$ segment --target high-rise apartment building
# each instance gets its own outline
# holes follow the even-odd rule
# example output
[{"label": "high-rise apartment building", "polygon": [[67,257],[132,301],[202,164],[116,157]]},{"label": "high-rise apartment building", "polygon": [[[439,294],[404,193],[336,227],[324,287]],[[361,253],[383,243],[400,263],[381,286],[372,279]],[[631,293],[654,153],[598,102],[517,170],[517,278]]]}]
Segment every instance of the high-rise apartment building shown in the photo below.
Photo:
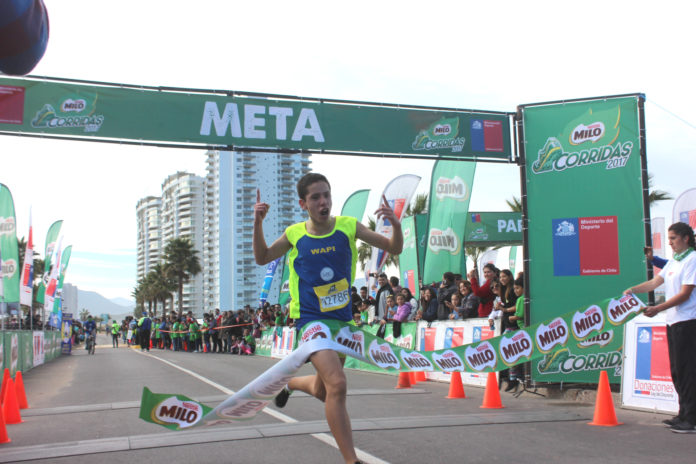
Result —
[{"label": "high-rise apartment building", "polygon": [[[198,316],[213,309],[236,310],[248,305],[257,306],[266,267],[255,265],[252,247],[253,219],[253,206],[256,201],[256,188],[260,189],[262,200],[273,206],[264,222],[264,233],[269,243],[283,233],[286,227],[305,218],[298,204],[295,186],[300,177],[309,172],[309,154],[302,153],[288,154],[208,151],[206,155],[206,177],[202,178],[190,173],[179,172],[168,177],[162,185],[162,197],[147,197],[140,200],[137,206],[138,228],[138,279],[142,277],[164,258],[164,249],[171,238],[188,236],[199,254],[202,272],[184,286],[183,307]],[[277,295],[280,278],[278,275],[269,295]]]},{"label": "high-rise apartment building", "polygon": [[[208,151],[207,157],[206,196],[205,202],[206,236],[204,251],[204,305],[206,309],[237,310],[248,304],[254,307],[258,304],[259,292],[267,267],[255,265],[252,247],[253,219],[253,206],[256,201],[256,188],[260,189],[262,201],[269,203],[271,208],[263,226],[267,242],[274,240],[290,225],[305,219],[298,205],[295,186],[300,177],[309,172],[309,154],[302,153],[288,154]],[[276,276],[270,295],[277,294],[280,277]]]},{"label": "high-rise apartment building", "polygon": [[161,201],[161,197],[148,196],[138,201],[136,208],[137,220],[137,279],[139,280],[145,276],[154,266],[160,262],[160,253],[162,248],[161,237],[160,217]]}]

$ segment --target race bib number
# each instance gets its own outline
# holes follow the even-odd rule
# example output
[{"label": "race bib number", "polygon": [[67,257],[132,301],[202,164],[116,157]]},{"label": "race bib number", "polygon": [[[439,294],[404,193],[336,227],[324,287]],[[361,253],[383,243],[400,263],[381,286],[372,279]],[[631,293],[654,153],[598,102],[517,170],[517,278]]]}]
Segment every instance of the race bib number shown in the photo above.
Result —
[{"label": "race bib number", "polygon": [[345,307],[350,299],[350,294],[348,282],[345,278],[339,281],[321,286],[314,287],[314,291],[318,298],[321,312],[327,312],[336,310]]}]

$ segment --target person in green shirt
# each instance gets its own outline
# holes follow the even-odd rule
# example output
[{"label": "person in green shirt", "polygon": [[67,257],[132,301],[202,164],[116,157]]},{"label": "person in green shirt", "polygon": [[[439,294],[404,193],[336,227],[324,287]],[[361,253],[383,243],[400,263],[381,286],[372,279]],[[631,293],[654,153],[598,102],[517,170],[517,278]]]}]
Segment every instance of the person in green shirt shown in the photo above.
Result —
[{"label": "person in green shirt", "polygon": [[204,352],[210,353],[210,339],[209,320],[210,316],[208,314],[204,314],[204,318],[201,327],[201,331],[203,335],[203,348]]},{"label": "person in green shirt", "polygon": [[[514,315],[509,317],[509,321],[517,324],[517,328],[520,329],[524,328],[525,324],[524,317],[524,282],[523,278],[519,278],[514,281],[513,291],[518,298],[517,298],[515,306],[516,310]],[[519,382],[518,378],[522,375],[520,363],[510,368],[508,385],[504,391],[508,392],[514,389],[516,392]]]},{"label": "person in green shirt", "polygon": [[239,347],[239,355],[245,355],[243,354],[249,355],[254,354],[256,346],[255,338],[251,334],[249,329],[245,328],[243,333],[243,337]]},{"label": "person in green shirt", "polygon": [[195,318],[190,321],[189,327],[189,342],[191,345],[190,349],[194,352],[202,351],[201,346],[201,342],[199,326]]},{"label": "person in green shirt", "polygon": [[116,320],[113,320],[112,323],[111,327],[112,341],[112,347],[114,348],[118,348],[118,342],[120,327],[121,329],[120,324],[118,324]]}]

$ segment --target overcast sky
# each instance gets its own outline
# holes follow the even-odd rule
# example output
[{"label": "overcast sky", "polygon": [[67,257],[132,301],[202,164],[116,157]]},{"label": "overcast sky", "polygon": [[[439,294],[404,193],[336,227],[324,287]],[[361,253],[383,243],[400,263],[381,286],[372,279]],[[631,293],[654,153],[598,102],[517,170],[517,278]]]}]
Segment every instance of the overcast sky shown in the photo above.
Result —
[{"label": "overcast sky", "polygon": [[[47,53],[31,75],[137,84],[236,90],[315,97],[515,112],[517,104],[638,92],[646,93],[647,162],[657,187],[675,196],[696,184],[694,177],[695,117],[689,112],[693,108],[692,17],[683,10],[684,2],[503,2],[365,2],[267,2],[123,0],[45,0],[50,15],[50,36]],[[128,298],[135,284],[136,202],[146,195],[160,195],[163,180],[175,171],[205,172],[204,152],[196,150],[145,148],[1,136],[0,141],[0,181],[9,187],[16,201],[18,236],[27,235],[29,208],[33,208],[35,242],[42,251],[47,228],[55,219],[64,219],[64,245],[74,245],[66,281],[107,296]],[[403,172],[422,175],[420,191],[427,191],[433,162],[387,160],[338,156],[313,156],[313,167],[332,179],[336,214],[349,194],[361,188],[373,188],[367,211],[376,209],[379,194],[388,181]],[[505,200],[519,194],[519,172],[516,166],[478,164],[471,210],[507,210]],[[672,201],[653,209],[653,216],[664,216],[670,225]]]}]

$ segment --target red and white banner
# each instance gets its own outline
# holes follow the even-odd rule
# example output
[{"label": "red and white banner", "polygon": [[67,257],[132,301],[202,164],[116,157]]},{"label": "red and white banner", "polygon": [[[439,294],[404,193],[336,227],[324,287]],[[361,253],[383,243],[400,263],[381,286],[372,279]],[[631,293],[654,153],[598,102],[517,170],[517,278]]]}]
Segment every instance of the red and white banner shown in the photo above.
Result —
[{"label": "red and white banner", "polygon": [[22,269],[19,292],[20,304],[31,307],[33,300],[33,282],[34,278],[33,259],[33,232],[31,212],[30,210],[29,223],[29,233],[28,240],[26,247]]},{"label": "red and white banner", "polygon": [[683,222],[689,224],[694,229],[696,229],[696,188],[692,188],[683,192],[683,193],[678,196],[674,203],[673,210],[673,222]]}]

